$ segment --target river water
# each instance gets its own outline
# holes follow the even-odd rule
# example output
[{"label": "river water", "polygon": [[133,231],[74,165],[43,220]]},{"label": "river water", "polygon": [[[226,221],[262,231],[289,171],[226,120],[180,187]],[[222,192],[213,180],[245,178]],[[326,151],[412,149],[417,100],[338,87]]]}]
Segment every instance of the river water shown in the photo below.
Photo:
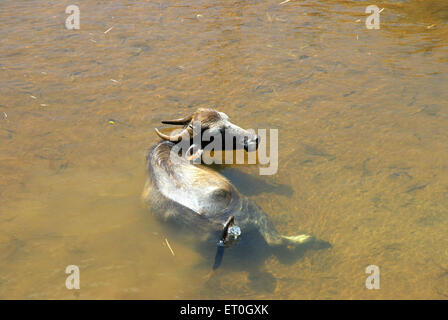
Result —
[{"label": "river water", "polygon": [[[258,0],[130,1],[80,1],[80,30],[65,29],[66,9],[72,1],[22,0],[0,2],[0,299],[187,299],[216,298],[239,299],[351,299],[448,298],[448,6],[447,0],[376,1],[311,0],[305,1]],[[255,276],[239,262],[209,278],[211,263],[201,253],[154,218],[143,205],[140,198],[145,180],[145,155],[149,147],[158,141],[153,129],[163,119],[184,116],[199,107],[213,107],[228,114],[232,121],[243,128],[279,129],[279,169],[275,175],[260,176],[255,166],[230,166],[223,171],[239,189],[268,213],[278,230],[285,234],[310,233],[331,243],[331,249],[306,252],[300,259],[286,263],[270,255],[260,261],[262,272]],[[374,4],[383,10],[380,14],[380,30],[366,29],[366,6]],[[65,285],[67,265],[79,266],[81,290],[68,290]],[[366,266],[377,265],[380,271],[380,290],[366,290]]]}]

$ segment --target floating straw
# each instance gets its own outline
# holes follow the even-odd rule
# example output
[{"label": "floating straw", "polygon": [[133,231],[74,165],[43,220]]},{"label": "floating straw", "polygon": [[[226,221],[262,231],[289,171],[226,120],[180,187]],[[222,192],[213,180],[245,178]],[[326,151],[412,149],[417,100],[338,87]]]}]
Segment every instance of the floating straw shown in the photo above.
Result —
[{"label": "floating straw", "polygon": [[165,238],[165,241],[173,256],[175,256],[175,254],[169,243],[167,238]]}]

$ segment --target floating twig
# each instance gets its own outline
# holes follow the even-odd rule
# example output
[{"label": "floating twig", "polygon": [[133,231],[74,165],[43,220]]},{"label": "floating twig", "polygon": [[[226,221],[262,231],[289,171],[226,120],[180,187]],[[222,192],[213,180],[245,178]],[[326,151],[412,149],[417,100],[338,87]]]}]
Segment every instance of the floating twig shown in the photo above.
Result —
[{"label": "floating twig", "polygon": [[114,28],[112,27],[111,27],[105,31],[104,34],[106,34]]},{"label": "floating twig", "polygon": [[290,2],[290,0],[286,0],[282,2],[278,5],[282,5],[286,3]]},{"label": "floating twig", "polygon": [[165,238],[165,241],[173,256],[175,256],[175,254],[169,243],[167,238]]}]

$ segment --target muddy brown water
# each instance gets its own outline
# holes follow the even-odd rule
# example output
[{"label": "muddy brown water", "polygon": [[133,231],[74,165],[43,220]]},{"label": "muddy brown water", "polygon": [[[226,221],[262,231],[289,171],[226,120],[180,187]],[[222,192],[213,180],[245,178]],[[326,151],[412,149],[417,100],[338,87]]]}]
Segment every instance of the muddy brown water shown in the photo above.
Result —
[{"label": "muddy brown water", "polygon": [[[291,1],[280,5],[280,1],[82,1],[80,30],[65,29],[66,8],[72,1],[1,1],[0,9],[0,299],[192,298],[343,299],[448,298],[448,2],[444,0],[376,1]],[[163,119],[184,115],[198,107],[210,106],[226,112],[235,123],[246,128],[275,128],[279,130],[279,171],[273,176],[259,176],[255,166],[233,166],[223,170],[241,190],[266,211],[282,234],[294,234],[304,230],[332,243],[332,249],[308,252],[292,263],[282,263],[273,255],[262,261],[263,273],[255,275],[239,267],[246,261],[231,260],[236,266],[207,279],[211,264],[200,252],[154,219],[139,200],[145,179],[145,152],[157,139],[152,129]],[[382,8],[380,30],[367,30],[365,8],[372,3]],[[79,265],[81,290],[67,291],[65,267]],[[366,290],[366,266],[377,265],[381,273],[380,290]],[[165,239],[169,242],[175,254],[171,254]]]}]

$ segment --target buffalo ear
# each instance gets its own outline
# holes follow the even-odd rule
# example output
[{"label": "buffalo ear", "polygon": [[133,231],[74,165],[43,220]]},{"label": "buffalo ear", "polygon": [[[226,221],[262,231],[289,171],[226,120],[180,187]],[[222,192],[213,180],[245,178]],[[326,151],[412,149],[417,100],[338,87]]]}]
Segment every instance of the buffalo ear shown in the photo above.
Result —
[{"label": "buffalo ear", "polygon": [[222,241],[226,241],[228,236],[228,230],[230,227],[234,225],[234,217],[235,216],[231,215],[224,224],[222,231],[221,239]]}]

